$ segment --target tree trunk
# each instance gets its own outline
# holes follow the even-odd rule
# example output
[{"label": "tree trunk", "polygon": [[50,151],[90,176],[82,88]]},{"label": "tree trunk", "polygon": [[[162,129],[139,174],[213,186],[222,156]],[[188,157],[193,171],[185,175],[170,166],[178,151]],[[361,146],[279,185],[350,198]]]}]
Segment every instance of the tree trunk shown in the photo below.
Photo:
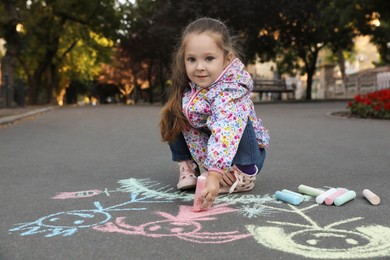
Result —
[{"label": "tree trunk", "polygon": [[3,29],[3,36],[6,43],[7,49],[5,55],[3,59],[2,70],[2,79],[0,79],[1,83],[4,84],[5,88],[4,90],[5,106],[10,107],[15,106],[14,94],[15,69],[17,62],[17,58],[19,54],[20,47],[19,46],[21,43],[19,39],[20,38],[18,33],[16,30],[16,26],[19,22],[19,18],[17,12],[16,4],[12,1],[4,1],[5,10],[9,14],[10,18],[7,24]]},{"label": "tree trunk", "polygon": [[346,78],[345,65],[345,61],[344,56],[341,49],[337,53],[338,57],[338,61],[342,78],[344,85],[346,84]]},{"label": "tree trunk", "polygon": [[15,58],[11,53],[9,50],[6,55],[3,59],[2,67],[2,74],[1,72],[2,77],[1,81],[3,86],[4,106],[7,107],[13,107],[16,105],[14,99],[14,95],[15,69]]},{"label": "tree trunk", "polygon": [[149,68],[148,69],[148,79],[149,87],[148,92],[149,100],[150,104],[153,104],[154,102],[153,89],[154,85],[152,81],[153,72],[154,66],[154,59],[151,59]]},{"label": "tree trunk", "polygon": [[320,48],[315,48],[314,51],[310,51],[310,52],[307,57],[304,58],[306,73],[307,73],[306,100],[311,100],[312,98],[312,87],[313,77],[315,73],[316,69],[316,65],[318,54],[320,50]]}]

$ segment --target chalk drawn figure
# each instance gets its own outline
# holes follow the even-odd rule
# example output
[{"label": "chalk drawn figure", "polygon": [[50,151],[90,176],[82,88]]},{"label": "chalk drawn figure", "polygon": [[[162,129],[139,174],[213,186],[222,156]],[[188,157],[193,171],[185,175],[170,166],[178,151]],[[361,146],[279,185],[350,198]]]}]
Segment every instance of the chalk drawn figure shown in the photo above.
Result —
[{"label": "chalk drawn figure", "polygon": [[[45,237],[52,237],[61,235],[64,236],[70,236],[77,232],[78,230],[92,227],[106,223],[112,219],[110,212],[121,211],[132,211],[147,210],[143,207],[123,207],[132,204],[141,202],[144,203],[158,203],[155,201],[145,201],[145,198],[139,197],[137,193],[131,194],[130,201],[109,207],[104,208],[99,201],[94,202],[95,208],[91,209],[67,211],[53,214],[41,218],[35,221],[27,223],[22,223],[18,226],[9,230],[11,232],[21,231],[21,236],[31,235],[45,233]],[[161,202],[165,201],[157,201]]]},{"label": "chalk drawn figure", "polygon": [[138,226],[135,226],[125,223],[125,217],[120,217],[116,219],[115,223],[111,222],[101,225],[93,227],[93,229],[105,232],[115,232],[130,235],[140,235],[153,238],[174,237],[184,240],[197,243],[214,244],[219,244],[226,243],[252,236],[249,234],[241,234],[237,231],[219,232],[204,232],[201,221],[209,221],[216,220],[215,215],[228,213],[237,211],[238,210],[222,205],[216,206],[207,211],[204,211],[196,213],[192,212],[192,206],[186,206],[182,205],[179,209],[179,213],[175,216],[165,212],[154,212],[165,219],[161,220],[144,223]]},{"label": "chalk drawn figure", "polygon": [[[351,231],[342,229],[335,227],[348,223],[364,219],[360,217],[353,218],[337,222],[322,227],[302,212],[319,205],[314,205],[301,210],[292,205],[288,205],[293,209],[291,212],[301,215],[309,224],[302,224],[272,221],[267,222],[277,226],[262,226],[248,225],[246,229],[251,233],[258,243],[269,248],[310,258],[321,259],[348,259],[369,258],[385,256],[390,256],[390,228],[378,225],[360,226]],[[292,228],[295,231],[285,231]]]}]

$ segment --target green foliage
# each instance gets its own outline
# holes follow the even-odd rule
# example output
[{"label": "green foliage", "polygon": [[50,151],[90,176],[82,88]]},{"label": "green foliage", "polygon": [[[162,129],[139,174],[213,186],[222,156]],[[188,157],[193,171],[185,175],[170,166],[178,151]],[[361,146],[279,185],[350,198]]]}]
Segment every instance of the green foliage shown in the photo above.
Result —
[{"label": "green foliage", "polygon": [[0,37],[3,36],[7,42],[8,55],[13,59],[17,70],[29,85],[30,103],[38,103],[38,93],[44,91],[49,94],[45,95],[50,99],[53,89],[58,89],[61,83],[65,82],[64,77],[73,77],[80,80],[92,78],[96,73],[97,64],[109,57],[113,43],[117,37],[117,29],[120,28],[121,12],[115,8],[116,0],[92,1],[60,0],[52,1],[35,0],[37,1],[5,1],[0,4],[0,29]]},{"label": "green foliage", "polygon": [[[105,0],[94,1],[80,0],[35,0],[31,1],[19,0],[1,0],[0,5],[0,37],[7,41],[7,54],[12,58],[18,72],[30,86],[31,102],[38,92],[60,90],[71,80],[87,81],[96,77],[100,62],[109,63],[113,47],[120,38],[120,47],[132,62],[138,64],[131,69],[140,79],[149,81],[151,87],[159,85],[164,92],[169,75],[171,54],[182,29],[190,21],[198,17],[207,16],[221,19],[231,28],[234,35],[238,35],[243,45],[247,61],[251,62],[259,57],[263,61],[275,60],[279,74],[303,72],[308,74],[308,98],[310,98],[311,77],[315,71],[318,53],[322,48],[327,48],[337,55],[335,60],[345,58],[352,54],[353,38],[357,35],[371,35],[381,54],[383,63],[390,63],[390,56],[387,44],[390,37],[390,11],[389,1],[377,0],[292,0],[255,1],[247,0],[216,0],[212,1],[200,0],[196,1],[188,0],[147,0],[129,1]],[[377,17],[380,21],[380,26],[374,26],[372,22]]]}]

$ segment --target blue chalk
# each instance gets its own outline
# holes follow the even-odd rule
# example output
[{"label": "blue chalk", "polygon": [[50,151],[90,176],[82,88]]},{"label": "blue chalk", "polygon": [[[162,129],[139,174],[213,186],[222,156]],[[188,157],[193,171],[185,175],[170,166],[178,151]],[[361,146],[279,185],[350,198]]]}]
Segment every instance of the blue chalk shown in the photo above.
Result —
[{"label": "blue chalk", "polygon": [[303,201],[302,197],[299,196],[291,193],[280,191],[278,191],[275,193],[275,197],[280,200],[287,202],[294,205],[298,205]]}]

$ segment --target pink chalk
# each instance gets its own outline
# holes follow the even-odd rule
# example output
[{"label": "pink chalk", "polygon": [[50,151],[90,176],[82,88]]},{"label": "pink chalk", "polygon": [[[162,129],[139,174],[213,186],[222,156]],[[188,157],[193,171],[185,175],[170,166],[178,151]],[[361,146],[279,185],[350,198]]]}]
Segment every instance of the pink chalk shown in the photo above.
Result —
[{"label": "pink chalk", "polygon": [[341,195],[345,193],[346,193],[347,190],[343,188],[338,188],[336,192],[332,193],[330,196],[325,199],[325,204],[328,205],[332,205],[335,199]]},{"label": "pink chalk", "polygon": [[201,208],[202,200],[200,201],[199,199],[203,190],[205,186],[206,181],[206,177],[201,175],[197,178],[197,182],[194,199],[193,210],[194,212],[198,212],[203,210]]}]

